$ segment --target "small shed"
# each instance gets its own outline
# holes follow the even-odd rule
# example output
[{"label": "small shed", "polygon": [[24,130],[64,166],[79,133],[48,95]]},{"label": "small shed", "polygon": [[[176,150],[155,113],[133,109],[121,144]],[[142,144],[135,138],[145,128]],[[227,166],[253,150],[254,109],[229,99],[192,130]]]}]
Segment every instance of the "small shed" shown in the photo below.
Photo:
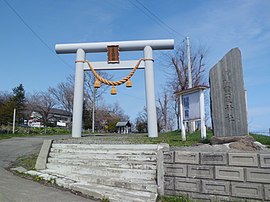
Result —
[{"label": "small shed", "polygon": [[127,134],[131,132],[131,125],[129,121],[125,122],[117,122],[116,126],[117,128],[118,133],[120,133]]}]

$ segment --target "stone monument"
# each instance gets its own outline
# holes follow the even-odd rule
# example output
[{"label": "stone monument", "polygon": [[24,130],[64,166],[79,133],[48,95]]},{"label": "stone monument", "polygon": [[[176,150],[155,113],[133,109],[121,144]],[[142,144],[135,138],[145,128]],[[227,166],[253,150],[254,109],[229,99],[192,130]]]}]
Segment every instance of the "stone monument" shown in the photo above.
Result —
[{"label": "stone monument", "polygon": [[227,53],[210,71],[210,90],[211,110],[212,124],[214,135],[218,137],[239,136],[243,136],[248,134],[246,103],[245,97],[243,77],[241,59],[241,53],[238,48],[234,48]]}]

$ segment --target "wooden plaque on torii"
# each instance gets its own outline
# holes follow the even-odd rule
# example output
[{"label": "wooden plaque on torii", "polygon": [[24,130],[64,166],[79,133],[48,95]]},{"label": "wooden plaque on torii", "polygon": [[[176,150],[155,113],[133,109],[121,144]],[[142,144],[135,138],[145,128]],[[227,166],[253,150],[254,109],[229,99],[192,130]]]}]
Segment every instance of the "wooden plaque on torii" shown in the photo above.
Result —
[{"label": "wooden plaque on torii", "polygon": [[117,45],[109,45],[111,46],[107,46],[108,63],[109,64],[119,63],[119,46]]}]

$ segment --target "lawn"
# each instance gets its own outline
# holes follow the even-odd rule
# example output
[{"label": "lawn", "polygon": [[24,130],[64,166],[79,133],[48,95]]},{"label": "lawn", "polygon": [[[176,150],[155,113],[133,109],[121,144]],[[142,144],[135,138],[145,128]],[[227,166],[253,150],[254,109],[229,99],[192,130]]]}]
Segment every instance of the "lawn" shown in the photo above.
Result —
[{"label": "lawn", "polygon": [[18,167],[20,166],[26,169],[27,170],[34,170],[35,168],[36,161],[38,156],[38,154],[30,154],[32,155],[22,156],[18,158],[17,158],[15,162],[13,162],[12,167]]},{"label": "lawn", "polygon": [[[211,138],[213,135],[211,131],[207,131],[207,135],[206,139],[202,141],[200,131],[197,131],[191,134],[187,134],[187,140],[183,143],[181,139],[181,134],[179,130],[175,130],[177,131],[173,131],[165,133],[160,133],[158,137],[154,138],[150,138],[145,134],[128,134],[124,135],[114,134],[104,134],[94,138],[93,134],[88,135],[89,138],[94,139],[96,138],[101,139],[106,142],[124,142],[136,144],[152,144],[167,143],[171,146],[176,147],[187,146],[191,146],[200,143],[209,143]],[[57,128],[48,128],[46,134],[44,133],[44,129],[38,129],[32,130],[29,134],[28,132],[11,134],[0,134],[0,139],[6,139],[14,137],[20,137],[37,136],[48,135],[67,134],[71,131],[65,129]],[[267,136],[255,134],[249,134],[257,141],[261,143],[270,147],[270,136]]]},{"label": "lawn", "polygon": [[16,130],[14,134],[10,133],[12,132],[6,133],[0,133],[0,140],[4,139],[8,139],[14,137],[26,137],[50,135],[55,135],[70,134],[70,130],[61,128],[51,127],[46,128],[46,133],[44,128],[30,128],[20,127],[16,127]]},{"label": "lawn", "polygon": [[[181,134],[180,131],[172,131],[170,132],[164,133],[160,133],[158,137],[154,138],[149,138],[147,134],[115,134],[117,133],[111,134],[90,134],[86,135],[82,138],[77,139],[72,142],[77,143],[85,143],[94,144],[103,143],[124,144],[122,143],[130,144],[128,143],[137,144],[152,144],[167,143],[171,146],[174,147],[191,146],[202,143],[208,144],[209,143],[212,136],[213,136],[211,131],[207,131],[207,136],[205,140],[201,140],[201,136],[200,131],[196,131],[196,132],[191,134],[187,134],[187,141],[183,142],[182,142],[181,138]],[[252,134],[256,141],[258,141],[270,147],[270,136],[256,135]]]},{"label": "lawn", "polygon": [[207,138],[203,141],[201,140],[201,136],[200,131],[196,131],[195,133],[187,135],[187,140],[184,142],[182,142],[181,135],[180,131],[178,130],[174,131],[173,131],[165,133],[160,133],[158,137],[156,138],[149,138],[147,135],[141,136],[139,138],[135,135],[133,136],[132,134],[128,136],[125,138],[123,139],[125,140],[132,143],[143,144],[150,144],[167,143],[171,146],[190,146],[199,143],[203,142],[204,143],[209,143],[211,136],[212,138],[212,134],[211,132],[207,132]]},{"label": "lawn", "polygon": [[250,134],[255,140],[269,147],[270,149],[270,136],[261,135],[255,134]]}]

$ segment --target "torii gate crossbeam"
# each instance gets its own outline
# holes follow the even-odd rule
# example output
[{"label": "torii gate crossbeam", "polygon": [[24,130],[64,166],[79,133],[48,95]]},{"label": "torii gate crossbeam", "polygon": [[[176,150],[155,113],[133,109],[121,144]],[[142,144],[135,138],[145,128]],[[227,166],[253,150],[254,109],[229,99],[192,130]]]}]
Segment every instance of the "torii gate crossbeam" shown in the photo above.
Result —
[{"label": "torii gate crossbeam", "polygon": [[[119,51],[135,51],[144,50],[144,58],[153,59],[153,50],[166,50],[174,48],[174,39],[167,39],[165,40],[152,40],[130,41],[107,42],[89,43],[61,44],[56,44],[55,49],[57,54],[62,54],[77,53],[76,61],[84,61],[86,58],[86,53],[103,52],[107,52],[107,47],[111,45],[119,45]],[[155,100],[155,91],[154,78],[153,61],[147,60],[145,63],[145,78],[146,100],[148,120],[148,137],[158,137],[157,124],[157,120]],[[84,62],[77,62],[76,65],[75,78],[74,95],[73,112],[72,133],[72,137],[81,137],[82,123],[83,96],[84,76]]]}]

